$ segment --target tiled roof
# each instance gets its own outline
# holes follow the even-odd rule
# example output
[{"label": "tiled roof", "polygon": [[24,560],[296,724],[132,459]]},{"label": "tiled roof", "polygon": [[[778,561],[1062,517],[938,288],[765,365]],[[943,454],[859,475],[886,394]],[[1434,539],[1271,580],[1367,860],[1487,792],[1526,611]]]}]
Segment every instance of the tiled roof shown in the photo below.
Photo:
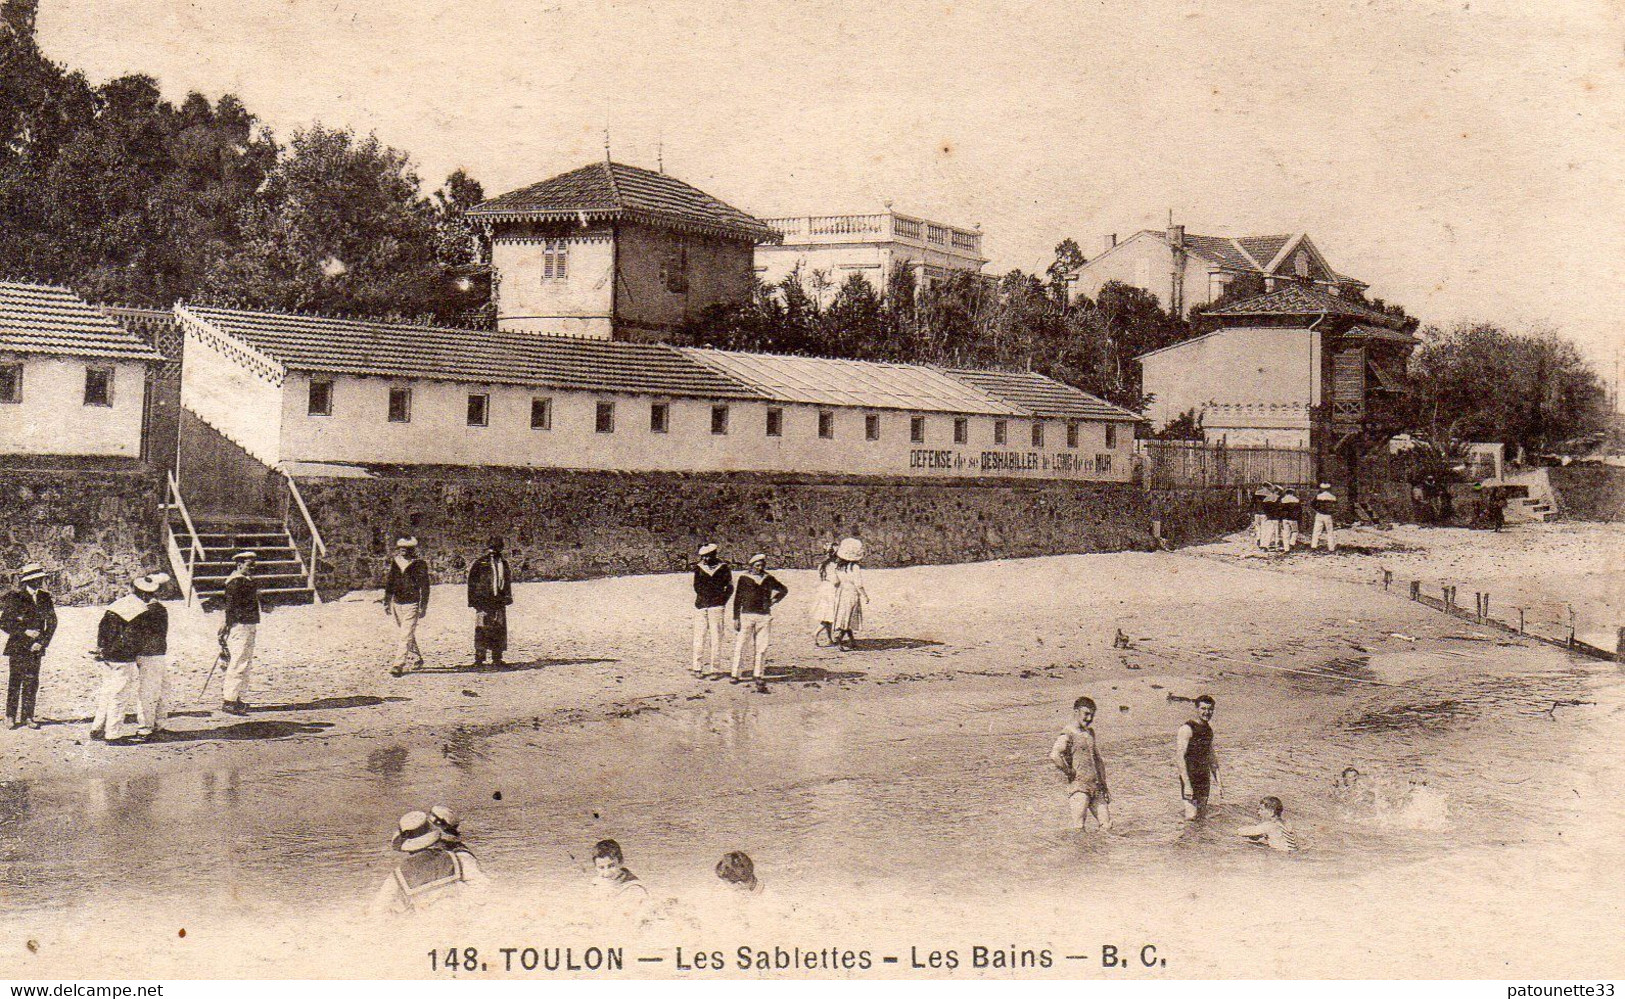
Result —
[{"label": "tiled roof", "polygon": [[54,286],[0,282],[0,352],[81,356],[129,360],[162,360],[161,355],[141,339],[121,327],[69,289]]},{"label": "tiled roof", "polygon": [[777,242],[781,237],[762,221],[687,184],[665,174],[617,163],[598,162],[484,202],[469,211],[470,216],[499,220],[595,218],[629,218],[652,223],[699,230],[759,242]]},{"label": "tiled roof", "polygon": [[1284,316],[1302,316],[1324,314],[1345,316],[1368,321],[1381,326],[1393,326],[1397,322],[1386,314],[1321,290],[1295,282],[1268,293],[1207,311],[1203,317],[1279,315]]},{"label": "tiled roof", "polygon": [[1261,268],[1269,265],[1293,237],[1290,233],[1283,235],[1237,237],[1236,241],[1256,260]]},{"label": "tiled roof", "polygon": [[1417,338],[1401,331],[1362,324],[1358,324],[1341,334],[1347,337],[1366,337],[1407,344],[1415,344],[1420,342]]},{"label": "tiled roof", "polygon": [[683,352],[696,361],[747,384],[767,398],[790,403],[885,409],[921,410],[979,415],[1025,415],[1023,411],[939,370],[919,365],[782,355],[766,355],[701,348],[682,348]]},{"label": "tiled roof", "polygon": [[1187,247],[1201,255],[1225,266],[1243,270],[1257,270],[1255,266],[1230,238],[1187,234],[1185,238]]},{"label": "tiled roof", "polygon": [[436,327],[386,322],[182,306],[179,314],[246,344],[289,369],[320,373],[430,379],[600,391],[725,398],[760,398],[756,391],[723,373],[696,362],[674,347],[517,332]]},{"label": "tiled roof", "polygon": [[1036,373],[959,369],[949,369],[948,374],[977,388],[997,399],[1019,408],[1029,415],[1046,418],[1140,421],[1143,417],[1073,387]]}]

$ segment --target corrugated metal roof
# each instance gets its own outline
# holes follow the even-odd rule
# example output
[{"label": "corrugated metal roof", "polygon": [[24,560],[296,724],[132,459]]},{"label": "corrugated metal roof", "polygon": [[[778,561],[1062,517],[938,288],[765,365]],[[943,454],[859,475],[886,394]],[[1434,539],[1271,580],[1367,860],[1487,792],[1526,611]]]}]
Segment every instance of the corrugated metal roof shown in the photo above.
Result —
[{"label": "corrugated metal roof", "polygon": [[138,337],[121,327],[69,289],[55,286],[7,282],[0,282],[0,352],[97,357],[125,360],[162,360],[161,355]]},{"label": "corrugated metal roof", "polygon": [[591,391],[731,398],[760,398],[752,388],[665,345],[628,343],[510,331],[476,330],[363,320],[182,306],[179,314],[241,341],[288,368],[310,372],[581,389]]},{"label": "corrugated metal roof", "polygon": [[793,356],[755,354],[703,348],[682,348],[684,353],[703,364],[746,383],[768,398],[790,403],[989,415],[1024,416],[1024,412],[936,369],[919,365]]},{"label": "corrugated metal roof", "polygon": [[780,235],[758,219],[694,187],[665,174],[617,163],[595,163],[487,201],[469,211],[470,216],[498,218],[568,218],[579,213],[598,216],[621,215],[713,231],[756,242],[778,242]]},{"label": "corrugated metal roof", "polygon": [[1139,422],[1143,417],[1078,389],[1036,373],[964,369],[948,369],[947,374],[978,388],[995,398],[1015,406],[1036,418],[1091,419]]}]

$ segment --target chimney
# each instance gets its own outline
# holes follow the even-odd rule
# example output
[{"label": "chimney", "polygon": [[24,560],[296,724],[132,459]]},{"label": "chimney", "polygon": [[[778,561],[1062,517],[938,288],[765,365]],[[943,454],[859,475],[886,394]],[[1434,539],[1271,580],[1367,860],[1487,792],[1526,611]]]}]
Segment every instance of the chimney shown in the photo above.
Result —
[{"label": "chimney", "polygon": [[1107,252],[1114,248],[1117,244],[1117,234],[1111,233],[1104,237],[1102,248],[1102,253]]},{"label": "chimney", "polygon": [[1167,234],[1168,241],[1173,247],[1182,249],[1185,244],[1185,227],[1182,225],[1170,225]]}]

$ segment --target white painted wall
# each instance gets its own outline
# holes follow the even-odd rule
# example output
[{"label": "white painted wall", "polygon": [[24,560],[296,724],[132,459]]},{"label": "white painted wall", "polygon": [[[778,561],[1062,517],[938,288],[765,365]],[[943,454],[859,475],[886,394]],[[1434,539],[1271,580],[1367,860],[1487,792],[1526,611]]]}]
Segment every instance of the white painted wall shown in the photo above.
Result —
[{"label": "white painted wall", "polygon": [[[0,355],[0,363],[22,363],[23,371],[21,403],[0,403],[0,454],[120,456],[135,458],[140,457],[142,418],[145,400],[145,363],[139,362],[26,354]],[[87,367],[107,367],[113,369],[112,406],[86,406],[84,400]]]},{"label": "white painted wall", "polygon": [[[1242,328],[1221,331],[1142,358],[1143,389],[1155,396],[1147,414],[1157,430],[1193,407],[1203,414],[1204,431],[1211,438],[1226,433],[1231,443],[1285,442],[1309,431],[1309,407],[1319,405],[1320,334],[1316,331],[1284,328]],[[1276,435],[1246,433],[1250,430],[1275,431]]]},{"label": "white painted wall", "polygon": [[500,328],[568,335],[610,337],[613,296],[614,244],[608,227],[569,237],[567,278],[561,280],[544,278],[544,244],[539,238],[497,239],[492,244],[492,265],[500,281],[497,297]]},{"label": "white painted wall", "polygon": [[[650,431],[650,397],[428,381],[395,382],[382,378],[335,377],[332,417],[309,416],[307,403],[310,375],[291,373],[277,413],[282,413],[281,455],[285,461],[522,466],[645,471],[774,471],[917,476],[924,478],[999,476],[1126,482],[1131,476],[1132,424],[1117,424],[1115,448],[1105,448],[1105,423],[1080,423],[1079,448],[1067,448],[1065,421],[1047,421],[1044,448],[1031,448],[1031,420],[1009,418],[1007,445],[993,445],[993,417],[969,416],[969,443],[954,445],[952,416],[926,415],[926,443],[910,441],[910,413],[880,410],[881,440],[865,440],[865,409],[835,408],[834,439],[817,437],[817,406],[783,405],[783,437],[765,435],[767,402],[729,402],[729,434],[711,434],[711,401],[669,398],[669,431],[661,435]],[[389,388],[409,384],[412,389],[412,420],[404,424],[387,422]],[[490,394],[490,426],[467,426],[467,397],[471,392]],[[531,398],[552,398],[552,430],[530,429]],[[615,433],[595,432],[596,403],[602,400],[616,403]],[[1010,456],[992,459],[982,469],[984,451]]]},{"label": "white painted wall", "polygon": [[181,404],[267,466],[274,466],[282,457],[281,426],[275,415],[282,411],[283,388],[260,376],[223,354],[211,338],[201,337],[189,322],[182,322],[186,329],[186,343],[182,373]]}]

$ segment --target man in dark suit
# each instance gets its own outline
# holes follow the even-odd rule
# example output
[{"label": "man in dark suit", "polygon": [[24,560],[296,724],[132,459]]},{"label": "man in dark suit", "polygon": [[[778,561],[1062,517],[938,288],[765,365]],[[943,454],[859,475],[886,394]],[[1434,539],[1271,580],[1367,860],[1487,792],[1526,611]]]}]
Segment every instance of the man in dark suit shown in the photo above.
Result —
[{"label": "man in dark suit", "polygon": [[37,563],[29,563],[20,570],[18,577],[19,588],[6,596],[4,604],[0,606],[0,630],[8,635],[3,651],[8,660],[9,672],[7,699],[7,716],[12,730],[25,725],[33,729],[41,728],[34,716],[42,657],[56,630],[57,617],[52,596],[42,588],[48,573]]},{"label": "man in dark suit", "polygon": [[512,573],[503,556],[504,540],[493,536],[486,552],[470,565],[467,582],[468,606],[477,611],[474,640],[476,665],[484,664],[488,652],[494,665],[504,665],[504,656],[507,645],[507,607],[512,604]]}]

